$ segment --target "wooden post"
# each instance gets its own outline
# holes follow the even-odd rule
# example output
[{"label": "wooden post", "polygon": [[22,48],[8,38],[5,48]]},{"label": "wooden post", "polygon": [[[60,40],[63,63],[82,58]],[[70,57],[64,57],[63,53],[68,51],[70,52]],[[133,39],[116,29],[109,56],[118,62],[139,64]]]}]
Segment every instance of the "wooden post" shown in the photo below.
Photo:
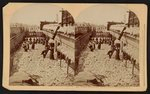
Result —
[{"label": "wooden post", "polygon": [[74,75],[77,75],[78,73],[78,71],[79,59],[77,56],[75,59],[75,64]]},{"label": "wooden post", "polygon": [[132,61],[131,61],[133,65],[132,68],[132,75],[134,75],[134,71],[135,63],[136,62],[132,57]]},{"label": "wooden post", "polygon": [[60,67],[61,69],[61,64],[62,54],[60,52]]},{"label": "wooden post", "polygon": [[69,73],[69,68],[71,61],[70,59],[67,59],[67,77]]},{"label": "wooden post", "polygon": [[69,62],[68,57],[66,61],[67,65],[67,76],[68,74],[69,68],[69,64],[68,60]]}]

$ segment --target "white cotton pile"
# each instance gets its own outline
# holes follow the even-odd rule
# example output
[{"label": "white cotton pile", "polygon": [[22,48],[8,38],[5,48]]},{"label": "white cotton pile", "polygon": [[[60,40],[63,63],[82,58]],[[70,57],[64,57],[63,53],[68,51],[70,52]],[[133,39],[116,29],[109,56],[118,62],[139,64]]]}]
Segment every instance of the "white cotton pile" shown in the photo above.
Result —
[{"label": "white cotton pile", "polygon": [[[106,78],[101,79],[104,81],[104,85],[115,86],[135,86],[139,85],[139,71],[135,69],[134,74],[136,75],[132,75],[132,64],[130,63],[127,64],[127,69],[125,66],[125,62],[119,61],[114,59],[114,57],[113,56],[110,60],[109,57],[108,58],[107,53],[109,49],[108,45],[104,45],[103,43],[101,51],[96,49],[94,52],[92,52],[88,50],[86,50],[81,56],[83,57],[79,58],[81,59],[85,58],[84,59],[83,65],[84,63],[84,69],[83,71],[86,78],[86,72],[87,72],[91,71],[90,72],[95,74],[96,75],[102,75],[106,77]],[[83,60],[79,60],[81,61],[80,62],[83,61]],[[87,78],[88,80],[88,77]]]},{"label": "white cotton pile", "polygon": [[[16,55],[16,57],[14,57],[14,63],[15,61],[18,67],[19,67],[18,71],[21,72],[23,72],[29,75],[37,75],[40,77],[37,80],[39,81],[39,85],[51,85],[49,86],[54,85],[72,85],[72,81],[69,80],[71,80],[67,75],[67,65],[63,59],[61,62],[61,69],[60,66],[60,61],[58,60],[51,60],[47,57],[49,57],[49,54],[46,55],[48,56],[44,59],[42,55],[40,55],[42,50],[44,49],[44,46],[39,44],[37,45],[36,46],[37,50],[32,50],[29,52],[24,52],[24,50],[22,50],[18,53],[20,54],[21,52],[22,54],[19,59]],[[15,81],[15,79],[20,79],[20,77],[18,76],[25,77],[21,75],[12,75],[10,81],[11,82]],[[73,71],[70,67],[69,69],[69,73],[73,75]],[[17,52],[16,54],[18,54]]]}]

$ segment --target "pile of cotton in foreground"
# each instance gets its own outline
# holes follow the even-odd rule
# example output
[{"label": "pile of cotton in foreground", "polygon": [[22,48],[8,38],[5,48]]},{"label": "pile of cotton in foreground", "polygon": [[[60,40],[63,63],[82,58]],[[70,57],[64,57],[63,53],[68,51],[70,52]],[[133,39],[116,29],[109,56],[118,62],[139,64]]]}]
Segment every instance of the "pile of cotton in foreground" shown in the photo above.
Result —
[{"label": "pile of cotton in foreground", "polygon": [[[24,52],[24,50],[20,50],[21,52],[16,53],[16,57],[14,57],[14,64],[17,64],[18,68],[18,72],[23,72],[31,76],[33,75],[37,75],[38,76],[37,80],[39,81],[39,85],[71,85],[72,83],[71,79],[72,80],[73,79],[71,75],[67,76],[67,65],[63,59],[61,62],[61,68],[60,65],[60,61],[58,60],[50,60],[49,57],[49,52],[44,60],[43,55],[42,57],[41,53],[44,48],[44,46],[40,44],[38,44],[37,46],[36,44],[36,48],[35,50],[31,50],[27,52]],[[16,80],[17,77],[13,77],[14,76],[21,76],[19,75],[12,75],[11,79],[12,81],[10,82],[13,82],[13,80]],[[73,71],[70,67],[69,70],[69,74],[73,74]],[[23,54],[19,57],[19,59],[17,54],[21,53],[22,52]],[[16,78],[14,79],[12,78]]]},{"label": "pile of cotton in foreground", "polygon": [[101,79],[104,81],[104,85],[115,86],[135,86],[139,85],[139,72],[136,68],[134,72],[135,75],[132,74],[132,64],[130,63],[127,64],[127,69],[125,66],[125,62],[120,61],[116,60],[115,61],[115,57],[114,54],[110,60],[107,54],[108,51],[110,47],[109,46],[104,44],[103,46],[102,44],[102,49],[100,50],[97,49],[93,52],[92,52],[87,48],[85,52],[83,52],[81,56],[83,56],[80,59],[80,63],[84,63],[84,68],[83,72],[89,72],[95,75],[102,75],[106,77],[107,78]]}]

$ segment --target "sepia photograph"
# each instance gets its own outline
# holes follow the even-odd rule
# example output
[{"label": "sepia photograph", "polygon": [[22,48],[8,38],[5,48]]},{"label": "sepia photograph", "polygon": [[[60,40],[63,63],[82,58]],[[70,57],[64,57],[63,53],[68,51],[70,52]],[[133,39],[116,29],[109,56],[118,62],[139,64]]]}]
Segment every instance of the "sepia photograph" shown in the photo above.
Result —
[{"label": "sepia photograph", "polygon": [[147,7],[143,4],[78,4],[69,3],[71,4],[59,3],[10,3],[3,8],[4,30],[3,29],[4,37],[4,51],[3,74],[3,86],[8,89],[13,90],[60,90],[93,91],[145,91],[147,87],[147,59],[146,55],[147,17]]},{"label": "sepia photograph", "polygon": [[[139,27],[140,23],[138,18],[134,12],[129,10],[130,9],[123,8],[119,6],[107,5],[101,5],[99,6],[94,6],[84,11],[77,17],[76,22],[77,26],[76,27],[76,46],[75,46],[77,50],[76,55],[76,61],[80,67],[78,67],[79,77],[84,78],[89,82],[97,86],[115,86],[113,87],[120,86],[139,86]],[[99,12],[96,11],[99,10]]]}]

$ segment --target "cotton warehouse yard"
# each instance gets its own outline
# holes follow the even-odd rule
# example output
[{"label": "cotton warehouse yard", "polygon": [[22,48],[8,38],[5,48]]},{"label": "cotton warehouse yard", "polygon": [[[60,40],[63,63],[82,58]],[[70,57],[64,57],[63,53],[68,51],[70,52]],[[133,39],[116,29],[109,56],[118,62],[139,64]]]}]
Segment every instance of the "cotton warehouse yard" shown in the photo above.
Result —
[{"label": "cotton warehouse yard", "polygon": [[31,85],[26,83],[22,83],[22,80],[25,80],[33,78],[37,80],[38,84],[36,85],[49,86],[70,86],[74,85],[81,86],[97,86],[97,84],[93,84],[87,80],[98,79],[96,80],[100,79],[104,82],[103,86],[139,86],[139,70],[135,69],[134,72],[134,76],[132,73],[132,64],[130,63],[127,64],[127,67],[125,67],[125,62],[120,61],[113,59],[114,55],[111,60],[107,55],[106,55],[109,48],[110,47],[106,44],[102,45],[101,51],[97,49],[93,52],[92,53],[88,47],[84,52],[83,52],[79,61],[83,63],[83,66],[81,70],[78,75],[74,76],[74,72],[72,68],[69,67],[69,74],[67,74],[67,65],[63,59],[60,68],[60,61],[58,60],[50,60],[49,57],[49,52],[45,59],[41,55],[41,50],[45,47],[41,44],[37,44],[35,48],[35,50],[31,50],[28,52],[24,52],[23,48],[21,48],[14,54],[13,58],[13,63],[14,69],[12,70],[16,72],[11,76],[10,77],[10,85]]}]

